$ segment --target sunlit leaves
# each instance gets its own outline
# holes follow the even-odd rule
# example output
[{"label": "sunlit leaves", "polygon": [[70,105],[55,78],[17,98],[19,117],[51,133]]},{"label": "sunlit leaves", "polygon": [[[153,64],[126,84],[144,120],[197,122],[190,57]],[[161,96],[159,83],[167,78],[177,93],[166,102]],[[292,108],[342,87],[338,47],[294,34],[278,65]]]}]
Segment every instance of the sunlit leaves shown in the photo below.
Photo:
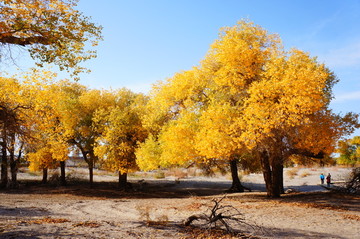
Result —
[{"label": "sunlit leaves", "polygon": [[113,92],[113,105],[106,108],[98,108],[93,117],[94,126],[93,130],[98,133],[97,142],[94,150],[95,154],[99,157],[104,168],[122,173],[127,173],[136,169],[137,167],[135,160],[135,151],[139,143],[144,141],[148,133],[142,125],[141,118],[142,110],[146,101],[145,97],[141,94],[137,94],[125,89],[121,89],[121,90]]},{"label": "sunlit leaves", "polygon": [[267,34],[266,30],[247,21],[240,21],[236,26],[223,28],[220,35],[219,39],[215,41],[211,48],[207,57],[214,57],[218,69],[215,74],[215,81],[218,85],[226,87],[232,94],[237,93],[245,88],[254,81],[257,81],[263,70],[264,65],[270,57],[272,52],[277,50],[280,45],[276,44],[280,41],[277,35]]},{"label": "sunlit leaves", "polygon": [[[243,160],[252,160],[257,157],[248,157],[251,153],[262,150],[284,161],[292,154],[305,153],[309,155],[326,154],[333,152],[335,142],[341,137],[351,132],[356,123],[356,114],[343,117],[334,114],[327,108],[332,96],[332,86],[338,81],[332,72],[308,54],[296,49],[285,51],[278,36],[269,33],[261,27],[247,21],[241,21],[235,26],[222,29],[219,39],[215,41],[205,58],[198,66],[186,71],[181,71],[166,81],[155,86],[149,104],[152,108],[145,121],[152,128],[156,128],[153,136],[140,146],[139,152],[142,168],[146,168],[146,160],[155,167],[189,163],[199,160],[216,158],[220,159],[243,158]],[[155,154],[158,158],[158,164],[155,164]]]},{"label": "sunlit leaves", "polygon": [[96,56],[95,50],[87,50],[85,46],[89,43],[93,48],[101,38],[101,27],[97,26],[87,17],[82,15],[82,13],[75,9],[77,1],[75,0],[7,0],[0,3],[0,42],[5,45],[14,45],[26,47],[33,59],[37,60],[37,64],[41,67],[43,63],[53,63],[59,66],[60,70],[66,70],[75,76],[86,70],[80,63]]},{"label": "sunlit leaves", "polygon": [[348,165],[354,166],[360,162],[360,136],[356,136],[351,139],[343,140],[339,141],[337,149],[337,151],[339,154],[338,163]]}]

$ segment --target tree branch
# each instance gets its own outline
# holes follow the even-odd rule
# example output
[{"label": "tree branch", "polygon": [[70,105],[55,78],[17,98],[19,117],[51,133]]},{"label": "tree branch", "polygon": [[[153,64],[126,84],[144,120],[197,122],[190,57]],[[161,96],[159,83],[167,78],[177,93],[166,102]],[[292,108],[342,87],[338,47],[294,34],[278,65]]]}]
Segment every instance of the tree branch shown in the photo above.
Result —
[{"label": "tree branch", "polygon": [[6,44],[10,44],[24,46],[36,44],[49,45],[51,44],[51,41],[49,39],[49,38],[41,36],[36,36],[23,38],[12,36],[0,36],[0,43]]}]

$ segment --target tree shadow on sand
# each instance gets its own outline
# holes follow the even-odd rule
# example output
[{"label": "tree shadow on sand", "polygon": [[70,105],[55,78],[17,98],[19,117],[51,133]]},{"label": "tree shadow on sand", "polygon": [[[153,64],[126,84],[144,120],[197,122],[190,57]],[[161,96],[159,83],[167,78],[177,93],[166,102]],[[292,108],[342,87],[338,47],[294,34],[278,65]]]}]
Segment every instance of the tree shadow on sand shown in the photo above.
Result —
[{"label": "tree shadow on sand", "polygon": [[4,191],[4,193],[15,194],[67,194],[75,196],[79,196],[93,198],[99,197],[112,199],[117,198],[186,198],[192,196],[212,196],[224,194],[231,186],[231,182],[219,181],[186,180],[179,182],[180,181],[162,179],[160,180],[150,180],[130,181],[129,188],[126,190],[119,190],[117,182],[94,182],[91,189],[87,181],[68,181],[67,186],[59,186],[55,184],[46,184],[46,185],[33,181],[23,181],[20,188]]},{"label": "tree shadow on sand", "polygon": [[46,210],[42,208],[28,207],[10,207],[0,206],[0,216],[13,217],[21,217],[24,215],[28,215],[26,216],[31,217],[48,216],[52,214]]},{"label": "tree shadow on sand", "polygon": [[21,229],[17,230],[0,233],[0,238],[5,239],[13,239],[17,238],[22,239],[29,239],[50,238],[89,238],[87,235],[79,233],[73,232],[75,233],[65,233],[58,230],[54,232],[50,232],[46,233],[40,230],[34,230],[28,229],[30,230],[24,230]]},{"label": "tree shadow on sand", "polygon": [[[185,179],[179,182],[173,180],[161,179],[159,180],[149,180],[131,181],[131,188],[128,190],[119,190],[117,182],[94,182],[93,187],[90,188],[87,181],[69,181],[67,186],[45,185],[32,181],[24,181],[19,189],[8,190],[2,192],[13,194],[36,194],[40,195],[63,194],[70,196],[92,198],[112,199],[171,198],[187,198],[193,196],[216,196],[225,194],[227,190],[231,185],[231,181],[211,181],[191,179]],[[300,203],[306,206],[311,207],[325,208],[337,210],[360,211],[359,196],[349,195],[338,193],[331,191],[316,191],[319,185],[309,185],[290,187],[295,189],[294,193],[284,194],[279,199],[270,199],[266,197],[265,187],[263,184],[243,183],[252,189],[253,193],[241,193],[229,194],[229,196],[238,198],[242,200],[274,200],[285,203]],[[307,192],[313,190],[313,192]]]},{"label": "tree shadow on sand", "polygon": [[295,229],[297,230],[286,228],[262,228],[262,233],[256,236],[264,236],[267,238],[284,238],[288,239],[293,238],[310,238],[329,239],[329,238],[336,239],[334,238],[340,239],[344,239],[347,237],[343,237],[337,236],[327,233],[318,232],[303,230]]},{"label": "tree shadow on sand", "polygon": [[300,203],[304,206],[334,210],[341,211],[347,211],[360,212],[360,195],[352,195],[346,194],[330,191],[324,192],[313,192],[290,194],[286,195],[279,199],[280,202],[291,203],[295,202],[296,203]]}]

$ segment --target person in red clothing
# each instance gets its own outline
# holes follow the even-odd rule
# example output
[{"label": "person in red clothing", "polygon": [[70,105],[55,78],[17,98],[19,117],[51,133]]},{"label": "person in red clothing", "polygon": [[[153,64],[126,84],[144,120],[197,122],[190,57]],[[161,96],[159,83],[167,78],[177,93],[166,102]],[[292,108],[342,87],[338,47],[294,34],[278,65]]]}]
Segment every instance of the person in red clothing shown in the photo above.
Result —
[{"label": "person in red clothing", "polygon": [[329,173],[326,178],[327,186],[330,187],[331,181],[331,174]]}]

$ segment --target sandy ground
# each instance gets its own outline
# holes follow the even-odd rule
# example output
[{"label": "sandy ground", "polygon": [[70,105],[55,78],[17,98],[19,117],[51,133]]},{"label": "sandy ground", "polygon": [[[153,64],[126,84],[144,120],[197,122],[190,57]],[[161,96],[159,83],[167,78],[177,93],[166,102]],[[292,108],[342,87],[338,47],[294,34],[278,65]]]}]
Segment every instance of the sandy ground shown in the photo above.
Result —
[{"label": "sandy ground", "polygon": [[[135,175],[130,180],[133,184],[133,192],[121,192],[116,189],[116,177],[102,172],[96,172],[94,188],[89,188],[86,183],[76,183],[69,181],[69,185],[65,187],[50,185],[45,186],[27,180],[40,178],[39,176],[20,173],[19,178],[22,183],[19,190],[0,191],[0,238],[164,238],[197,238],[189,232],[195,229],[183,227],[183,221],[192,215],[206,212],[214,205],[211,199],[224,197],[224,191],[232,184],[227,177],[210,178],[195,176],[183,178],[178,183],[173,176],[156,180],[145,175]],[[319,185],[319,173],[331,173],[334,182],[344,181],[350,169],[335,168],[286,169],[284,175],[284,188],[291,188],[296,193],[289,193],[278,199],[267,199],[261,174],[243,175],[242,180],[245,185],[252,188],[253,192],[229,194],[222,200],[221,205],[231,205],[242,213],[245,224],[232,224],[233,228],[246,234],[250,238],[360,238],[360,197],[343,195],[330,192]]]}]

